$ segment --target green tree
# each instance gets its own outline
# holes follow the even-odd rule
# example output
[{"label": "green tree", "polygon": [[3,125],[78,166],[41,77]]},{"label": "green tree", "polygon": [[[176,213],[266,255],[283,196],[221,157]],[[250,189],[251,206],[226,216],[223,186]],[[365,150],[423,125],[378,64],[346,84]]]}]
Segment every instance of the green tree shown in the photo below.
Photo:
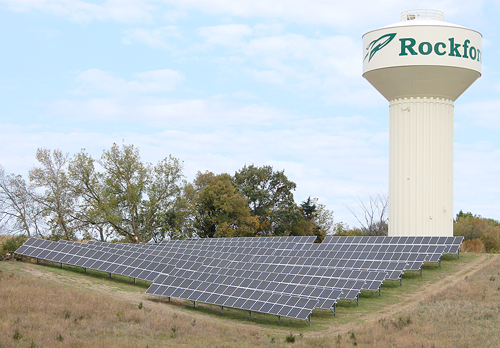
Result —
[{"label": "green tree", "polygon": [[30,180],[36,188],[44,189],[44,192],[36,197],[37,202],[41,205],[43,217],[47,218],[45,222],[51,234],[51,238],[58,239],[73,240],[76,236],[76,231],[77,227],[75,223],[74,213],[76,208],[76,198],[69,184],[66,169],[68,161],[68,154],[63,153],[57,149],[53,151],[46,149],[39,148],[36,153],[36,158],[40,165],[39,167],[33,167],[29,172],[29,176]]},{"label": "green tree", "polygon": [[346,224],[342,222],[337,222],[333,227],[333,235],[336,236],[363,236],[365,235],[361,229],[359,228],[351,228]]},{"label": "green tree", "polygon": [[114,143],[110,150],[105,150],[97,163],[103,168],[102,172],[95,172],[95,161],[83,151],[75,156],[70,165],[71,180],[74,190],[83,200],[80,212],[80,220],[92,225],[100,231],[105,228],[110,228],[119,235],[134,243],[146,242],[152,239],[158,241],[164,239],[170,231],[169,220],[165,218],[176,206],[184,183],[182,171],[183,167],[179,160],[170,156],[160,161],[155,165],[141,162],[139,150],[132,145],[124,144],[120,147]]},{"label": "green tree", "polygon": [[188,238],[193,238],[196,234],[194,226],[194,213],[195,209],[192,201],[188,199],[187,194],[186,187],[184,186],[181,193],[177,198],[169,210],[159,212],[158,218],[161,223],[161,229],[164,236],[172,240],[176,239],[180,240]]},{"label": "green tree", "polygon": [[333,234],[334,226],[334,218],[333,211],[328,210],[324,204],[317,202],[317,198],[315,198],[316,210],[315,214],[312,220],[315,224],[325,236]]},{"label": "green tree", "polygon": [[283,171],[273,171],[272,166],[267,166],[257,167],[253,165],[247,166],[245,165],[242,169],[236,172],[232,179],[239,192],[248,199],[251,215],[258,217],[259,221],[258,234],[266,236],[271,235],[286,235],[290,233],[292,225],[300,218],[298,214],[292,191],[296,190],[296,184],[288,179]]},{"label": "green tree", "polygon": [[186,187],[187,195],[192,203],[194,210],[194,216],[193,225],[197,235],[202,238],[225,237],[234,237],[255,236],[258,225],[258,219],[251,216],[247,199],[237,191],[231,181],[231,177],[227,174],[222,174],[216,175],[210,172],[201,173],[199,171],[194,182]]},{"label": "green tree", "polygon": [[107,196],[102,173],[97,172],[95,168],[96,163],[94,159],[83,149],[73,157],[70,162],[68,168],[70,183],[75,194],[79,197],[78,202],[78,209],[75,216],[79,221],[84,239],[99,239],[106,242],[111,236],[116,236],[116,230],[108,220],[113,220],[111,207],[108,203]]},{"label": "green tree", "polygon": [[303,221],[298,220],[294,229],[303,229],[303,232],[292,232],[295,233],[301,233],[301,235],[313,235],[317,236],[317,242],[321,242],[325,236],[331,233],[334,222],[333,219],[333,213],[327,209],[325,205],[319,203],[317,198],[307,197],[309,198],[302,202],[299,208],[299,211],[303,217]]}]

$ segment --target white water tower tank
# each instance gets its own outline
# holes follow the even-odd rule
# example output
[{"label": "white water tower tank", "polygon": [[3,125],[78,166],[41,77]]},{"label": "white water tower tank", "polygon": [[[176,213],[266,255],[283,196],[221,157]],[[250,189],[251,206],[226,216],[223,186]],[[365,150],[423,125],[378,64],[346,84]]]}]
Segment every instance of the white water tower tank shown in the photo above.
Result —
[{"label": "white water tower tank", "polygon": [[460,26],[444,22],[442,12],[433,10],[410,10],[402,13],[401,22],[368,32],[363,37],[363,76],[390,102],[389,232],[389,236],[453,236],[453,118],[454,102],[481,74],[482,36],[479,32]]}]

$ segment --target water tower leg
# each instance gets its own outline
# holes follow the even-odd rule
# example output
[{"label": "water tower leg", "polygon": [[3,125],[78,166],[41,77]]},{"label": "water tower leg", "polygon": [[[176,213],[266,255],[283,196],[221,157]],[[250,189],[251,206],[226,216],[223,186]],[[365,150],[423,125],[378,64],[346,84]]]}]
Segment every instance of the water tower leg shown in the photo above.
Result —
[{"label": "water tower leg", "polygon": [[389,236],[453,236],[453,101],[448,99],[429,97],[407,97],[390,100],[390,114],[389,189]]}]

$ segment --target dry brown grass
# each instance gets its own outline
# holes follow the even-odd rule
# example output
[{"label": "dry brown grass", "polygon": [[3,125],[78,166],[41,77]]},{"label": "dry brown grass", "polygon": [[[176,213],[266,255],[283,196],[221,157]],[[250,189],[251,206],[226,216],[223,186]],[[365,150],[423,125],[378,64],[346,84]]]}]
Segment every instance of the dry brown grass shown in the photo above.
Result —
[{"label": "dry brown grass", "polygon": [[154,308],[149,308],[147,303],[139,310],[139,303],[133,304],[103,296],[66,287],[57,286],[37,279],[30,279],[3,272],[0,275],[0,347],[147,347],[232,347],[236,345],[243,347],[258,347],[266,344],[259,333],[252,328],[242,329],[214,322],[209,318],[194,318],[180,308],[167,316]]},{"label": "dry brown grass", "polygon": [[485,268],[473,275],[422,302],[417,311],[387,318],[383,317],[378,322],[367,325],[335,339],[335,344],[323,345],[325,347],[350,347],[355,342],[358,347],[437,347],[500,347],[500,263],[498,257],[495,263]]},{"label": "dry brown grass", "polygon": [[463,241],[463,242],[460,249],[462,253],[463,252],[482,253],[486,252],[485,246],[481,240],[481,239],[477,238],[475,239],[467,240]]},{"label": "dry brown grass", "polygon": [[[364,324],[354,323],[349,327],[350,331],[333,335],[321,330],[315,331],[314,324],[303,338],[296,330],[289,330],[284,327],[278,330],[253,323],[246,324],[228,319],[222,319],[187,309],[180,303],[176,306],[145,302],[142,309],[135,303],[117,299],[87,290],[50,283],[37,279],[23,277],[6,272],[0,273],[0,347],[209,347],[322,347],[327,348],[356,347],[500,347],[500,257],[495,257],[495,262],[442,291],[428,295],[413,311],[400,313],[392,317],[380,317],[377,321]],[[295,343],[286,343],[285,338],[292,331],[295,336]]]}]

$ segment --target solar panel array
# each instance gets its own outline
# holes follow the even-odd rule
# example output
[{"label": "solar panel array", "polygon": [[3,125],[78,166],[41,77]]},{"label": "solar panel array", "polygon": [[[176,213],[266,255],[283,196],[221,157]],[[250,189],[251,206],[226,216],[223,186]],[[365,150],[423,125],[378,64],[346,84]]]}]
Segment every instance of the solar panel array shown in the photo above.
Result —
[{"label": "solar panel array", "polygon": [[357,299],[361,290],[379,290],[384,279],[400,279],[405,270],[420,270],[424,261],[434,262],[439,261],[443,253],[457,253],[464,237],[326,237],[322,244],[314,243],[315,237],[286,237],[202,239],[178,241],[166,241],[156,244],[142,244],[108,243],[91,241],[86,244],[66,241],[55,242],[31,238],[15,253],[41,259],[127,276],[152,282],[146,293],[189,300],[199,302],[300,319],[308,319],[314,308],[332,309],[339,299]]}]

